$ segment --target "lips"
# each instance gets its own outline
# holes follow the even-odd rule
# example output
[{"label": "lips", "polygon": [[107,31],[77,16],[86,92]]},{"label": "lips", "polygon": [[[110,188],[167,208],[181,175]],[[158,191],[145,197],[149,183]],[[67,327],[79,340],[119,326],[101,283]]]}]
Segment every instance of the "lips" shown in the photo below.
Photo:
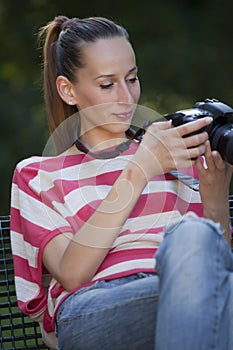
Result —
[{"label": "lips", "polygon": [[132,118],[132,116],[133,112],[131,111],[126,111],[128,112],[113,113],[113,117],[114,116],[123,120],[127,120]]}]

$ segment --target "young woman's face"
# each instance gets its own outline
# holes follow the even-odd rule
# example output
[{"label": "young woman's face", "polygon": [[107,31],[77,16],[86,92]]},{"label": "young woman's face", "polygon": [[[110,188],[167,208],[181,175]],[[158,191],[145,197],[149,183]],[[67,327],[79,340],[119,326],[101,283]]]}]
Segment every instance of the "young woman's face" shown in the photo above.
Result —
[{"label": "young woman's face", "polygon": [[119,37],[115,37],[110,39],[99,39],[96,43],[88,45],[84,48],[84,60],[85,64],[84,68],[80,69],[77,74],[77,82],[73,86],[73,92],[79,111],[85,111],[81,116],[81,124],[84,130],[93,128],[100,133],[114,135],[117,137],[128,129],[132,118],[135,106],[138,102],[140,95],[140,85],[137,76],[137,69],[134,52],[130,44],[125,38]]}]

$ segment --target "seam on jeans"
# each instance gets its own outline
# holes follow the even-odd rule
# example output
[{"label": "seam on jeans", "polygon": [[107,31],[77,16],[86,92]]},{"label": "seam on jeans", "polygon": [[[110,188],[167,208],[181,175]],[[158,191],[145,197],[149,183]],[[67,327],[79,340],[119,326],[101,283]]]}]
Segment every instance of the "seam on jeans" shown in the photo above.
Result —
[{"label": "seam on jeans", "polygon": [[215,304],[214,302],[215,308],[215,315],[212,329],[213,335],[213,342],[211,345],[210,343],[211,349],[217,349],[217,339],[220,323],[220,318],[219,313],[220,309],[219,302],[220,286],[219,288],[220,274],[220,266],[219,268],[220,262],[220,257],[219,259],[220,251],[220,238],[218,241],[218,247],[216,255],[216,261],[215,259],[216,265],[215,269],[216,267],[217,281],[218,281],[214,294]]}]

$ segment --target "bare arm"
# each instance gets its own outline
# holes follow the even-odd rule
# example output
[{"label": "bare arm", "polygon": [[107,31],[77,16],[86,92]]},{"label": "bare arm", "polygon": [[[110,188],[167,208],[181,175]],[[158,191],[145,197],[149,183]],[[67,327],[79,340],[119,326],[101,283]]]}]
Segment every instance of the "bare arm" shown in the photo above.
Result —
[{"label": "bare arm", "polygon": [[98,209],[73,237],[68,233],[53,238],[45,247],[43,257],[43,263],[56,280],[62,284],[65,289],[71,290],[91,280],[107,254],[113,242],[119,233],[122,226],[129,216],[146,184],[152,177],[180,167],[187,167],[193,164],[190,158],[197,157],[205,151],[205,142],[209,136],[205,133],[203,133],[185,138],[181,137],[201,128],[210,122],[209,118],[204,118],[199,120],[176,128],[172,128],[170,122],[163,122],[152,124],[139,147],[133,158],[118,178],[107,196],[102,202]]},{"label": "bare arm", "polygon": [[50,272],[67,290],[71,290],[91,280],[100,265],[104,259],[121,228],[129,215],[145,185],[146,185],[145,177],[140,181],[141,174],[135,169],[135,166],[131,164],[120,176],[105,199],[94,214],[90,218],[74,236],[67,234],[60,235],[51,240],[44,249],[44,256],[43,260],[44,264]]}]

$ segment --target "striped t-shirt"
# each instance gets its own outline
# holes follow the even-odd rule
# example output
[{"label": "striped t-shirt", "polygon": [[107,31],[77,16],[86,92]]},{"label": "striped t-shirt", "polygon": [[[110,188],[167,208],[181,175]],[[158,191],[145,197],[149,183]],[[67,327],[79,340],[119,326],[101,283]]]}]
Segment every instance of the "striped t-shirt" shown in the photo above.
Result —
[{"label": "striped t-shirt", "polygon": [[[15,280],[18,304],[23,313],[40,322],[43,334],[54,332],[54,320],[57,308],[69,293],[50,276],[43,266],[42,261],[44,247],[55,236],[69,232],[75,234],[95,211],[106,196],[120,174],[134,154],[138,146],[134,141],[128,149],[114,159],[97,159],[85,154],[64,153],[54,157],[32,157],[19,163],[15,169],[12,186],[11,221],[11,235],[15,274]],[[163,238],[164,226],[179,218],[190,210],[202,217],[202,206],[199,193],[193,190],[178,180],[172,174],[165,174],[152,179],[144,189],[138,201],[114,242],[106,257],[89,284],[99,280],[116,278],[139,272],[154,272],[155,266],[155,254]],[[184,170],[188,175],[197,176],[194,168]]]}]

